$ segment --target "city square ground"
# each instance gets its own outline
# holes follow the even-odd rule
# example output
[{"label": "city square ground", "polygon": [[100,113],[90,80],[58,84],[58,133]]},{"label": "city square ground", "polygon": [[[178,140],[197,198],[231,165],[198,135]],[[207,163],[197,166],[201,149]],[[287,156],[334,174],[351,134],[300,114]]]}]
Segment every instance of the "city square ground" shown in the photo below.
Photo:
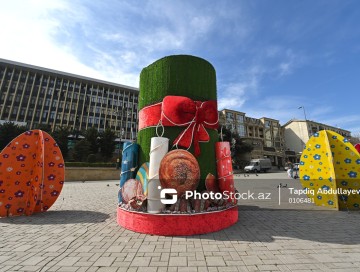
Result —
[{"label": "city square ground", "polygon": [[[352,211],[333,211],[307,203],[305,195],[294,195],[289,188],[301,188],[299,180],[289,179],[284,171],[247,175],[242,174],[236,175],[236,186],[246,199],[240,199],[238,204],[239,212],[239,221],[230,228],[214,233],[185,237],[164,237],[135,233],[118,226],[116,220],[118,181],[76,182],[66,182],[59,198],[52,208],[47,212],[25,217],[0,218],[0,271],[163,271],[360,271],[360,213]],[[262,193],[268,199],[255,199]],[[284,187],[278,188],[280,182]]]}]

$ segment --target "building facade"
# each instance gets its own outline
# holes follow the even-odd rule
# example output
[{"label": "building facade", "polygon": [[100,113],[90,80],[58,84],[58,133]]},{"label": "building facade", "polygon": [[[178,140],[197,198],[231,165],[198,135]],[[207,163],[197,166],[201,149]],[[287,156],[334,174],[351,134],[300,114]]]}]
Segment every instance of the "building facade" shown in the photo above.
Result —
[{"label": "building facade", "polygon": [[94,126],[100,132],[109,126],[121,140],[132,140],[136,138],[138,114],[138,89],[131,87],[53,70],[6,60],[0,58],[0,121],[11,121],[25,124],[28,129],[36,128],[40,125],[50,125],[52,130],[61,126],[80,131]]},{"label": "building facade", "polygon": [[336,132],[345,137],[351,137],[351,132],[349,131],[338,128],[324,124],[309,120],[291,120],[283,126],[285,138],[286,146],[286,154],[287,152],[291,161],[294,161],[290,158],[296,158],[296,160],[299,160],[302,151],[305,145],[311,136],[315,133],[322,130],[330,130]]},{"label": "building facade", "polygon": [[249,160],[259,158],[268,157],[274,166],[284,166],[284,138],[283,131],[278,120],[265,117],[259,119],[246,116],[245,113],[227,109],[224,109],[219,112],[219,119],[220,125],[222,125],[236,133],[246,142],[250,144],[254,147],[253,151],[246,157],[244,157],[245,160]]}]

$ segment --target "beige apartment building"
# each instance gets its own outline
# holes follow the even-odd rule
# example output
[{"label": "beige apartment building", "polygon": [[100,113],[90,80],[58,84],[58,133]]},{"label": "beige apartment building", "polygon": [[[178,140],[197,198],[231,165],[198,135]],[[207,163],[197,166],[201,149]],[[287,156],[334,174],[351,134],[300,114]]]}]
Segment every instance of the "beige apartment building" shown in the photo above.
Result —
[{"label": "beige apartment building", "polygon": [[245,113],[228,109],[224,109],[219,112],[219,123],[237,134],[246,142],[254,146],[253,151],[243,158],[246,160],[268,157],[274,166],[281,165],[279,166],[284,166],[285,161],[284,144],[284,140],[282,128],[280,125],[279,120],[265,117],[259,119],[250,117],[247,117]]},{"label": "beige apartment building", "polygon": [[309,120],[294,120],[296,119],[288,121],[283,127],[286,145],[286,152],[290,154],[298,160],[305,145],[311,136],[315,133],[322,130],[330,130],[336,132],[345,137],[351,137],[351,132],[346,130],[324,124]]}]

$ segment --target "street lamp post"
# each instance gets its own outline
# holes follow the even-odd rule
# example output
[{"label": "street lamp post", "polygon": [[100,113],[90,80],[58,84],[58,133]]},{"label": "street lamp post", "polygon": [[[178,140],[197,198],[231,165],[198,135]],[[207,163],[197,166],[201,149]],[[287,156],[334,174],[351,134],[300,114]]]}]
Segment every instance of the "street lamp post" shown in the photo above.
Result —
[{"label": "street lamp post", "polygon": [[303,110],[305,121],[307,120],[305,109],[305,107],[303,106],[301,106],[297,109],[301,109],[302,107]]}]

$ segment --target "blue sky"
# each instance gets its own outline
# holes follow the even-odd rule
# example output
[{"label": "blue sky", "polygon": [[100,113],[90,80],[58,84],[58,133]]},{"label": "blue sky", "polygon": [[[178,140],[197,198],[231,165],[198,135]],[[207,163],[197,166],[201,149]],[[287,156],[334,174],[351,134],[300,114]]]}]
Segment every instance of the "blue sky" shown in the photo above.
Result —
[{"label": "blue sky", "polygon": [[213,64],[217,73],[217,81],[219,108],[228,108],[245,112],[248,116],[260,118],[264,116],[280,120],[282,124],[293,118],[304,119],[304,114],[300,106],[305,106],[308,119],[347,129],[356,134],[360,134],[360,112],[359,108],[360,88],[360,1],[314,1],[310,0],[298,1],[277,0],[273,1],[226,1],[188,0],[180,1],[158,0],[149,1],[141,0],[133,1],[109,0],[105,1],[75,0],[13,0],[2,2],[0,12],[1,35],[0,58],[8,59],[105,80],[131,86],[138,87],[140,70],[154,61],[167,55],[188,54],[204,58]]}]

